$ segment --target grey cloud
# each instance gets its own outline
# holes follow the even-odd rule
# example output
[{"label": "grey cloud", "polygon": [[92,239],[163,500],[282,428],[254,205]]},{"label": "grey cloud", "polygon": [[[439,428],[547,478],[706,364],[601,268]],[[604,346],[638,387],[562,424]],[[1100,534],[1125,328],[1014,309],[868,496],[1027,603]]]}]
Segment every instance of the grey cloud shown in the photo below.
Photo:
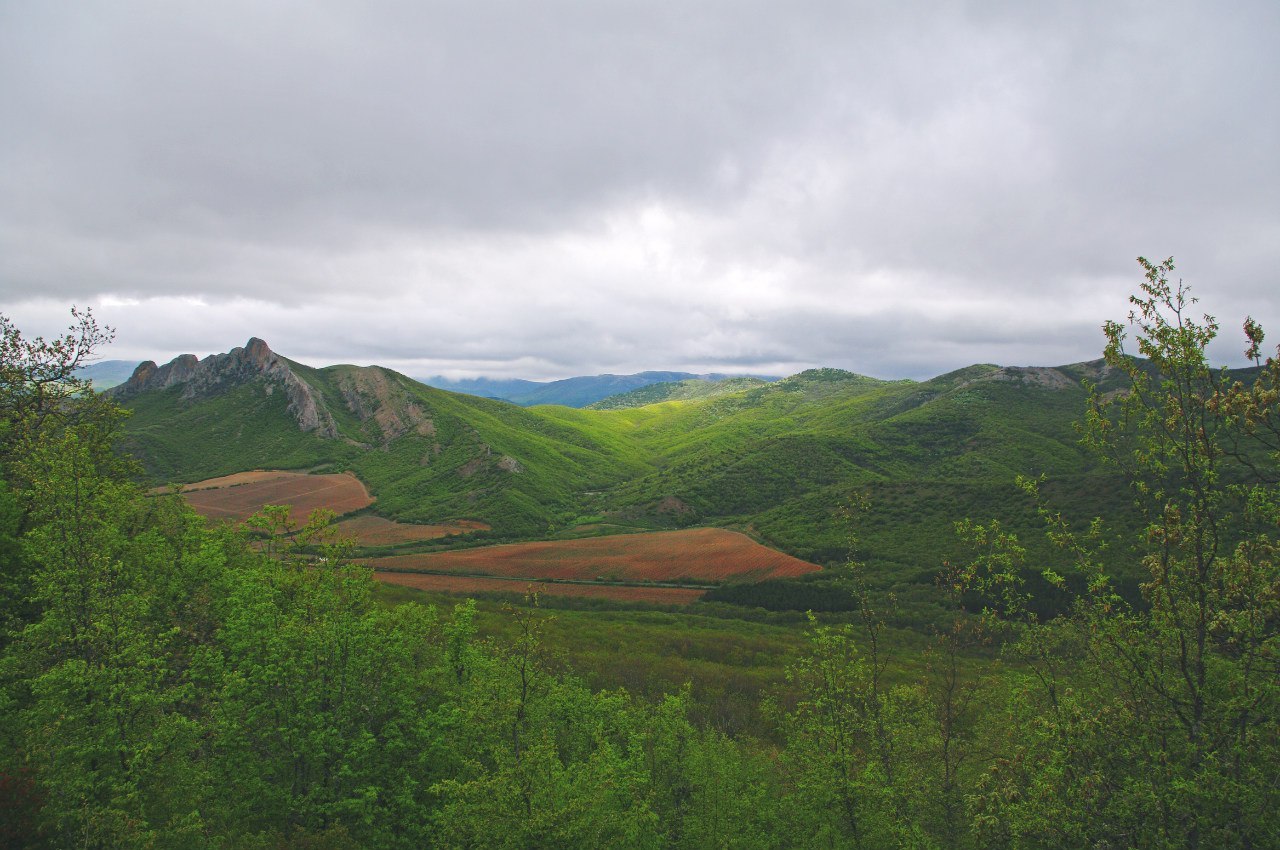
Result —
[{"label": "grey cloud", "polygon": [[827,364],[883,376],[922,376],[977,360],[1051,364],[1094,356],[1101,320],[1124,315],[1124,295],[1139,278],[1133,256],[1172,254],[1229,328],[1245,313],[1279,327],[1280,207],[1279,6],[1268,0],[1237,3],[771,3],[199,3],[3,4],[0,17],[0,310],[44,322],[49,302],[133,298],[142,304],[116,307],[123,346],[212,350],[255,334],[299,358],[543,369],[542,378],[595,370]]}]

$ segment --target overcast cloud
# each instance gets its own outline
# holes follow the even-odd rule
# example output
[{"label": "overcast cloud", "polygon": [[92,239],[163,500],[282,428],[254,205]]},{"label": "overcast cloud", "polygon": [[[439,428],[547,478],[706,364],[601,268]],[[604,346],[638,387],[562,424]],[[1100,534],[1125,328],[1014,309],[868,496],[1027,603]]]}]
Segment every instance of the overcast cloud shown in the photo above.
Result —
[{"label": "overcast cloud", "polygon": [[1046,366],[1098,357],[1103,320],[1123,317],[1141,275],[1134,258],[1175,256],[1184,277],[1224,326],[1220,359],[1239,359],[1239,323],[1247,313],[1280,334],[1280,2],[1125,2],[576,2],[50,2],[2,0],[0,13],[0,309],[29,333],[57,333],[76,303],[119,330],[107,358],[154,359],[227,350],[256,334],[284,355],[312,364],[379,363],[416,375],[548,378],[657,369],[784,374],[824,364],[882,377],[927,377],[975,362]]}]

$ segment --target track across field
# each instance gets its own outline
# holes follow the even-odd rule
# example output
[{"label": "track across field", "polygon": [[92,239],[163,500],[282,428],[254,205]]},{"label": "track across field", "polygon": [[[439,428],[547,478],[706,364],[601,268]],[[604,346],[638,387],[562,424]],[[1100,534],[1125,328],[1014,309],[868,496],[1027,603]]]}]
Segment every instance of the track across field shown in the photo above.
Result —
[{"label": "track across field", "polygon": [[184,493],[200,490],[216,489],[242,486],[248,484],[257,484],[306,474],[296,472],[277,470],[252,470],[204,480],[187,484],[181,488]]},{"label": "track across field", "polygon": [[689,580],[707,582],[756,582],[768,579],[793,577],[820,570],[818,566],[767,548],[743,534],[720,529],[702,528],[677,531],[638,533],[559,541],[545,541],[484,547],[448,552],[413,554],[369,559],[366,563],[374,569],[416,570],[532,579],[595,580],[626,582],[677,582]]},{"label": "track across field", "polygon": [[523,593],[531,589],[548,596],[583,597],[652,604],[685,606],[694,603],[705,591],[697,589],[538,582],[526,580],[392,572],[375,572],[374,577],[382,582],[430,591],[464,595],[479,592]]}]

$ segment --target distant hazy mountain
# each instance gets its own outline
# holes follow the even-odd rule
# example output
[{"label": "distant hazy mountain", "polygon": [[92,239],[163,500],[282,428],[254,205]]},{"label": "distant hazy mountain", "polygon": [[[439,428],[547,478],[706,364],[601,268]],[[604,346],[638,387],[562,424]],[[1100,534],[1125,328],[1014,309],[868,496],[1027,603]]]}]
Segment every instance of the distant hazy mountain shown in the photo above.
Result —
[{"label": "distant hazy mountain", "polygon": [[[614,375],[610,374],[576,377],[549,382],[537,382],[517,379],[501,380],[482,378],[453,381],[438,376],[418,380],[435,388],[485,397],[502,399],[523,406],[551,404],[582,408],[607,398],[659,383],[672,383],[693,380],[716,382],[736,377],[717,373],[700,375],[685,372],[648,371],[629,375]],[[767,381],[777,380],[773,377],[751,376]]]},{"label": "distant hazy mountain", "polygon": [[76,377],[90,380],[96,390],[103,390],[121,384],[128,380],[138,365],[138,361],[112,360],[105,360],[83,367],[75,372]]},{"label": "distant hazy mountain", "polygon": [[547,384],[521,379],[502,379],[480,378],[452,380],[439,376],[424,378],[415,378],[421,383],[439,389],[487,398],[510,400],[512,396],[521,396],[534,391]]}]

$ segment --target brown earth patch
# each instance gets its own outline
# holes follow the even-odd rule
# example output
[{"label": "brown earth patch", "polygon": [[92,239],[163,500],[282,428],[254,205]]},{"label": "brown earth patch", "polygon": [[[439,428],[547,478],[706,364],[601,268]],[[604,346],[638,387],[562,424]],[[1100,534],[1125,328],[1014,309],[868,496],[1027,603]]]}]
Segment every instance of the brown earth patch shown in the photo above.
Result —
[{"label": "brown earth patch", "polygon": [[684,502],[678,498],[673,496],[667,496],[660,501],[655,508],[658,513],[663,513],[679,515],[684,515],[692,512],[692,508]]},{"label": "brown earth patch", "polygon": [[818,566],[768,548],[739,533],[711,528],[615,535],[579,539],[499,545],[457,551],[401,555],[367,560],[371,568],[467,573],[516,578],[678,582],[682,580],[751,582],[797,576],[820,570]]},{"label": "brown earth patch", "polygon": [[395,522],[381,517],[365,515],[347,519],[335,524],[336,531],[344,537],[350,537],[363,546],[390,545],[436,539],[449,536],[467,534],[477,531],[490,530],[490,526],[481,522],[469,520],[458,520],[439,524],[425,525]]},{"label": "brown earth patch", "polygon": [[350,473],[315,475],[300,473],[261,470],[197,482],[184,488],[184,496],[196,512],[206,517],[241,521],[268,505],[288,505],[292,507],[291,520],[296,526],[303,523],[313,510],[328,509],[340,515],[366,507],[374,501],[361,481]]},{"label": "brown earth patch", "polygon": [[530,590],[549,596],[600,598],[620,601],[667,605],[689,605],[698,600],[705,591],[699,589],[619,586],[536,582],[477,577],[388,572],[375,572],[374,577],[383,582],[429,591],[463,595],[484,592],[524,593]]}]

